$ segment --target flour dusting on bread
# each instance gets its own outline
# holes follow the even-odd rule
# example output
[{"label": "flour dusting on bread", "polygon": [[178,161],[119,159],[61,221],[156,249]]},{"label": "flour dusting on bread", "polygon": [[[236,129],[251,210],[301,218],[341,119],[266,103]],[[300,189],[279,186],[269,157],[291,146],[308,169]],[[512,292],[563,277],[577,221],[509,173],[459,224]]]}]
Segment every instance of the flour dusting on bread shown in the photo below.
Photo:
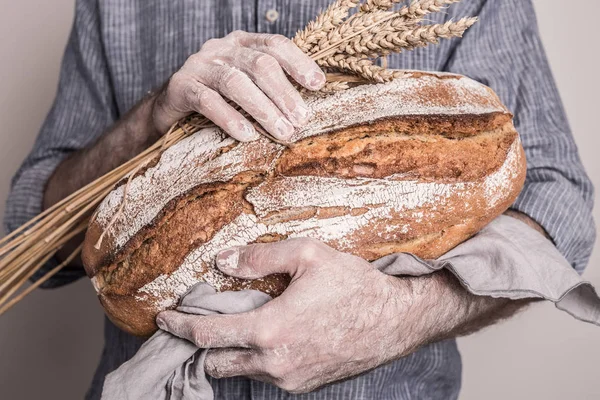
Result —
[{"label": "flour dusting on bread", "polygon": [[294,141],[333,130],[364,123],[367,115],[371,121],[402,115],[451,115],[462,114],[473,115],[497,112],[508,112],[493,92],[487,87],[469,78],[450,74],[423,75],[419,72],[416,78],[408,73],[404,78],[388,83],[359,86],[350,90],[342,91],[326,97],[312,97],[306,103],[315,112],[308,124],[293,135]]},{"label": "flour dusting on bread", "polygon": [[[169,275],[162,275],[139,289],[137,297],[139,301],[150,301],[159,309],[170,308],[192,286],[199,281],[207,282],[219,290],[227,278],[214,267],[214,258],[220,250],[254,242],[260,237],[267,234],[276,234],[288,237],[311,237],[322,241],[342,251],[352,251],[361,239],[355,232],[381,222],[385,224],[389,235],[385,239],[390,240],[395,233],[402,234],[402,230],[408,228],[387,223],[393,212],[413,213],[423,215],[422,209],[427,205],[443,209],[448,213],[453,212],[454,203],[451,199],[453,195],[460,195],[460,207],[470,208],[469,199],[484,198],[490,211],[502,197],[504,191],[510,188],[510,180],[519,170],[521,144],[518,138],[512,145],[504,163],[497,171],[488,176],[481,182],[463,182],[448,184],[388,179],[345,179],[325,177],[286,177],[264,182],[248,192],[246,199],[254,205],[255,215],[243,213],[232,222],[224,227],[208,242],[189,253],[179,268]],[[368,211],[359,215],[346,214],[329,218],[314,217],[270,224],[265,223],[260,219],[271,212],[296,207],[332,207],[336,206],[355,208],[367,207]],[[418,215],[413,215],[412,219],[419,219]]]},{"label": "flour dusting on bread", "polygon": [[[166,150],[156,166],[148,169],[144,174],[133,179],[128,190],[127,201],[121,218],[127,224],[115,224],[108,234],[113,237],[115,247],[120,248],[137,232],[152,221],[170,200],[202,183],[216,181],[227,181],[240,172],[253,168],[266,170],[274,158],[259,159],[263,163],[258,165],[255,158],[257,154],[271,154],[284,147],[263,138],[253,142],[238,144],[217,128],[208,128],[197,133]],[[393,116],[414,115],[482,114],[507,111],[494,94],[484,85],[465,77],[445,74],[445,80],[433,75],[403,78],[386,84],[367,85],[340,92],[324,98],[318,97],[309,100],[308,104],[314,114],[308,125],[295,133],[293,141],[365,122],[365,116],[371,121]],[[124,187],[122,186],[109,194],[99,207],[96,222],[103,226],[107,225],[121,203]],[[214,159],[208,160],[219,149],[235,145],[232,150]],[[247,164],[251,160],[255,165]]]},{"label": "flour dusting on bread", "polygon": [[[134,235],[153,220],[168,202],[196,186],[203,183],[219,181],[227,181],[239,173],[250,169],[265,170],[269,168],[282,146],[264,139],[251,142],[241,146],[217,128],[207,128],[183,140],[165,151],[156,165],[131,181],[127,194],[127,201],[120,219],[128,222],[124,224],[115,224],[109,232],[117,248],[122,247]],[[96,219],[99,224],[106,226],[120,205],[123,195],[124,186],[120,186],[108,195],[99,208]],[[215,158],[211,158],[219,150],[229,146],[236,146],[224,153]]]},{"label": "flour dusting on bread", "polygon": [[248,143],[238,143],[216,128],[203,129],[166,150],[157,161],[130,181],[123,213],[107,233],[100,250],[93,247],[121,204],[124,186],[117,187],[103,200],[91,222],[83,249],[83,260],[110,318],[118,325],[132,334],[149,335],[157,328],[154,321],[157,312],[175,306],[182,295],[198,282],[207,282],[218,290],[254,289],[278,296],[288,284],[285,276],[276,275],[257,280],[243,280],[223,275],[214,265],[215,254],[229,247],[296,237],[313,237],[337,249],[371,261],[394,252],[410,252],[424,258],[436,258],[466,240],[511,205],[521,188],[526,174],[522,145],[512,123],[512,116],[491,89],[470,79],[453,74],[434,74],[414,71],[403,78],[386,84],[358,86],[325,98],[310,98],[307,102],[314,114],[309,124],[295,133],[293,145],[287,147],[263,137]]}]

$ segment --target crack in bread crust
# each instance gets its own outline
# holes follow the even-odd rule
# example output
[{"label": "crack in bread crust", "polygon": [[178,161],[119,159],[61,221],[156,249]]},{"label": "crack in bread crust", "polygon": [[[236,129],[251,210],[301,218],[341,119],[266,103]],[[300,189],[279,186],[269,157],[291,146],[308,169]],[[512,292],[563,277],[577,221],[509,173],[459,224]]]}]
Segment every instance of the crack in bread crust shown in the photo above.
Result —
[{"label": "crack in bread crust", "polygon": [[[333,130],[325,114],[316,116],[309,131],[300,133],[295,143],[286,148],[263,138],[251,143],[237,143],[215,128],[201,131],[174,146],[132,180],[134,201],[128,200],[128,208],[114,230],[109,231],[99,252],[92,248],[120,198],[118,188],[104,201],[89,228],[84,245],[84,262],[109,316],[121,328],[133,334],[148,335],[155,329],[154,316],[161,309],[172,307],[185,288],[194,282],[207,281],[220,290],[256,289],[276,296],[286,287],[289,277],[276,276],[254,281],[246,281],[224,276],[211,264],[219,246],[273,241],[301,235],[314,235],[334,247],[370,260],[398,251],[412,252],[422,257],[437,257],[472,235],[511,204],[520,190],[525,177],[525,160],[518,136],[512,124],[512,117],[489,89],[471,82],[462,85],[463,77],[432,78],[432,74],[422,74],[423,82],[412,83],[413,109],[428,96],[433,99],[430,109],[449,110],[448,114],[418,114],[382,115],[394,111],[395,101],[385,102],[386,112],[368,116],[372,121],[354,124],[347,118]],[[393,87],[379,85],[356,92],[394,93],[407,99],[400,83]],[[319,113],[337,104],[352,108],[348,98],[325,99]],[[435,85],[435,79],[446,82],[436,95],[426,85]],[[376,106],[377,100],[373,95],[367,108]],[[464,99],[452,98],[457,93],[466,95]]]},{"label": "crack in bread crust", "polygon": [[[397,171],[406,180],[418,178],[423,182],[447,183],[476,181],[483,178],[501,166],[516,135],[509,125],[499,129],[459,139],[436,138],[432,141],[425,141],[419,136],[408,136],[396,133],[373,131],[361,141],[361,148],[352,150],[352,159],[335,163],[341,158],[336,156],[344,151],[344,144],[357,141],[353,133],[343,138],[337,135],[338,150],[316,157],[307,147],[316,145],[313,138],[304,140],[291,149],[286,149],[276,161],[274,170],[268,173],[245,172],[235,176],[232,181],[200,185],[168,203],[159,216],[132,239],[110,260],[106,260],[99,270],[98,284],[104,288],[106,294],[124,295],[133,293],[140,287],[152,281],[157,274],[168,274],[174,271],[192,249],[199,247],[242,212],[252,212],[252,205],[245,200],[247,190],[277,176],[327,176],[339,178],[352,178],[361,177],[384,178]],[[359,215],[352,207],[334,212],[332,207],[312,207],[311,210],[294,211],[288,208],[272,212],[265,220],[291,221],[317,216],[325,218],[353,213]],[[379,160],[376,168],[366,171],[347,170],[344,165],[361,165],[359,160],[374,159]],[[437,154],[442,148],[446,158],[429,160],[430,154]],[[307,164],[323,165],[323,168],[306,168]],[[300,164],[294,168],[293,160]],[[384,159],[383,154],[393,155]],[[135,270],[128,267],[136,264]],[[470,164],[464,160],[467,155]],[[303,153],[306,157],[297,157]],[[417,164],[419,158],[422,165]]]},{"label": "crack in bread crust", "polygon": [[[491,132],[484,132],[459,139],[450,139],[445,137],[410,135],[402,133],[407,123],[403,116],[395,121],[388,120],[379,129],[377,123],[372,124],[369,133],[361,132],[359,137],[357,132],[340,133],[305,139],[299,142],[292,148],[285,149],[275,161],[275,174],[289,176],[309,175],[342,177],[346,178],[365,177],[381,178],[395,174],[405,174],[405,179],[418,178],[423,181],[436,181],[446,183],[480,179],[499,167],[503,161],[510,145],[516,136],[510,123]],[[222,181],[197,186],[167,203],[156,217],[117,252],[103,252],[106,257],[97,261],[96,270],[110,268],[110,264],[121,262],[123,255],[140,246],[141,238],[148,239],[148,231],[156,230],[160,225],[160,221],[168,218],[181,199],[200,196],[207,191],[216,190],[224,185]],[[247,171],[234,176],[231,182],[261,179],[256,177],[247,177],[255,172]],[[481,117],[491,129],[502,119],[486,115]],[[235,147],[229,144],[225,151],[218,150],[219,155],[224,154]],[[418,123],[411,119],[409,124],[419,132]],[[402,126],[402,130],[394,130],[394,123]],[[365,169],[371,162],[373,168]],[[211,155],[208,160],[217,159]],[[267,173],[263,170],[255,173]]]}]

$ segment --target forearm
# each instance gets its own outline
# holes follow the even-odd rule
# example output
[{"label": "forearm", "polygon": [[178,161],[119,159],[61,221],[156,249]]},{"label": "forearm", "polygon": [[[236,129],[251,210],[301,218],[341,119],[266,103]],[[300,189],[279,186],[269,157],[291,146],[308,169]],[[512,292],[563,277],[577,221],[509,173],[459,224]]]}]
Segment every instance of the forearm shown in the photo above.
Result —
[{"label": "forearm", "polygon": [[552,240],[544,228],[535,221],[525,214],[521,212],[511,209],[509,209],[503,214],[519,220],[520,220],[546,237],[547,239]]},{"label": "forearm", "polygon": [[413,278],[399,278],[402,284],[409,290],[405,291],[412,295],[411,311],[414,315],[415,326],[412,331],[414,336],[410,338],[404,338],[407,350],[402,355],[408,354],[424,345],[434,342],[455,337],[468,335],[502,320],[510,317],[532,301],[530,300],[520,300],[516,301],[503,298],[495,298],[471,294],[462,286],[451,272],[445,270],[434,274]]},{"label": "forearm", "polygon": [[[515,300],[474,295],[465,289],[451,272],[444,270],[434,274],[419,277],[399,278],[399,284],[404,285],[412,295],[411,306],[416,321],[421,322],[414,328],[415,336],[412,340],[415,344],[410,351],[427,343],[470,334],[499,321],[510,317],[532,301],[531,299]],[[508,210],[504,214],[522,221],[548,238],[544,229],[525,214],[512,210]]]},{"label": "forearm", "polygon": [[[43,202],[43,208],[47,209],[69,195],[122,164],[141,152],[155,141],[159,136],[152,119],[152,110],[155,96],[149,95],[107,131],[92,145],[74,153],[60,164],[51,176],[45,187]],[[83,240],[85,234],[80,234],[64,245],[57,253],[58,258],[62,260],[68,257],[79,245]],[[78,258],[72,262],[71,266],[81,267],[83,262]]]},{"label": "forearm", "polygon": [[159,136],[152,119],[152,109],[155,96],[149,96],[144,99],[104,134],[92,145],[74,153],[60,164],[49,180],[45,188],[43,206],[46,209],[72,193],[112,170],[141,152],[155,141]]}]

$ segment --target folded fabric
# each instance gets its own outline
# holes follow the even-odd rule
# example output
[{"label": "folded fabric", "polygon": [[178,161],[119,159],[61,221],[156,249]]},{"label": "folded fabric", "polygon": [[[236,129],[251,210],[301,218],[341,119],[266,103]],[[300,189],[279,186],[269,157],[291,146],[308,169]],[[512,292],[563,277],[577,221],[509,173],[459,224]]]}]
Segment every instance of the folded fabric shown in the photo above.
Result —
[{"label": "folded fabric", "polygon": [[387,274],[419,276],[434,272],[443,268],[450,270],[467,290],[476,295],[513,299],[540,298],[554,302],[556,307],[583,321],[600,325],[600,299],[591,283],[583,280],[548,239],[524,223],[512,217],[500,216],[475,236],[447,253],[437,260],[425,261],[413,255],[402,253],[384,257],[374,262],[375,267]]},{"label": "folded fabric", "polygon": [[[511,217],[500,216],[470,240],[456,247],[438,260],[426,261],[411,254],[401,253],[388,256],[374,262],[374,266],[385,274],[418,276],[435,272],[443,268],[450,270],[467,290],[476,295],[514,299],[539,298],[554,302],[558,308],[567,312],[580,320],[600,325],[600,300],[591,284],[582,279],[556,249],[549,240],[525,224]],[[107,400],[166,399],[172,400],[187,399],[211,400],[215,397],[204,371],[204,359],[208,349],[199,349],[189,342],[159,330],[144,344],[133,358],[106,377],[102,399]],[[261,306],[270,300],[269,295],[251,290],[218,293],[206,283],[198,283],[182,299],[178,311],[200,315],[242,313]]]}]

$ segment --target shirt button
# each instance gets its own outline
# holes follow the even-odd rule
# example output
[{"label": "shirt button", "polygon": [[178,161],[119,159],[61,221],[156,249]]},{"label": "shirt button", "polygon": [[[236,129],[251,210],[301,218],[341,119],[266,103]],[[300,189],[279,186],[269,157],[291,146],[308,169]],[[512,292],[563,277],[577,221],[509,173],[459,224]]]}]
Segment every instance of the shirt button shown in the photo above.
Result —
[{"label": "shirt button", "polygon": [[272,23],[276,21],[279,17],[279,13],[277,10],[273,9],[269,9],[266,13],[266,20]]}]

